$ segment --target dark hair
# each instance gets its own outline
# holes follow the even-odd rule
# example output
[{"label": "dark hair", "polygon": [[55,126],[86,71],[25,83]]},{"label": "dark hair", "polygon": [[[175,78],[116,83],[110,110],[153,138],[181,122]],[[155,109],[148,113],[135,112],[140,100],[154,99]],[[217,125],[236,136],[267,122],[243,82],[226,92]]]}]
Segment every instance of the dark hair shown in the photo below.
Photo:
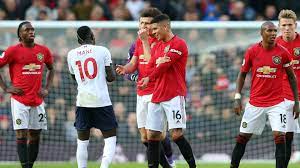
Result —
[{"label": "dark hair", "polygon": [[153,18],[154,19],[150,22],[153,23],[158,23],[164,21],[170,21],[170,20],[169,16],[165,14],[160,14],[162,15],[159,15]]},{"label": "dark hair", "polygon": [[82,26],[78,28],[77,31],[77,35],[78,41],[84,42],[85,41],[89,39],[92,39],[92,33],[91,29],[87,26]]},{"label": "dark hair", "polygon": [[24,21],[20,23],[17,30],[17,35],[20,41],[21,38],[19,32],[20,34],[20,30],[22,26],[26,24],[30,24],[32,22],[26,21]]},{"label": "dark hair", "polygon": [[159,9],[151,7],[149,8],[147,8],[141,11],[140,17],[152,17],[153,18],[157,16],[162,14],[162,13]]}]

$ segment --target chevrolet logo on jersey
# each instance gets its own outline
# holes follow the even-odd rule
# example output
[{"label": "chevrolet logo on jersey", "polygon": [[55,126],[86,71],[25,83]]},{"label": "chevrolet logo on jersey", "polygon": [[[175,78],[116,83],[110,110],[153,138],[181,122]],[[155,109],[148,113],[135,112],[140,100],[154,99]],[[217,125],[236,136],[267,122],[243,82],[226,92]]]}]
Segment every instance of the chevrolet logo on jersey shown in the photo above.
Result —
[{"label": "chevrolet logo on jersey", "polygon": [[258,72],[265,74],[275,73],[276,72],[276,68],[272,68],[269,66],[262,66],[264,67],[260,67],[257,69],[257,73]]},{"label": "chevrolet logo on jersey", "polygon": [[30,63],[32,64],[25,65],[23,68],[23,70],[34,71],[38,69],[41,69],[41,65],[36,65],[38,64]]}]

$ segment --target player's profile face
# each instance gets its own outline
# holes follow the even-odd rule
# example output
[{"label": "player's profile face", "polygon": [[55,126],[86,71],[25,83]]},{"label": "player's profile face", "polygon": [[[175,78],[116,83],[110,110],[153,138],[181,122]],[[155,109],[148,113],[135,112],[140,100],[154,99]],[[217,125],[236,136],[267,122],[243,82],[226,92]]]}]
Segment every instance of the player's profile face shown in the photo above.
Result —
[{"label": "player's profile face", "polygon": [[22,40],[22,41],[27,42],[29,43],[34,42],[35,34],[35,30],[31,24],[29,23],[22,25],[21,29],[20,30],[20,36]]},{"label": "player's profile face", "polygon": [[151,26],[152,33],[153,37],[154,37],[158,40],[163,40],[164,38],[165,32],[164,27],[165,29],[164,23],[163,25],[160,21],[160,23],[153,23]]},{"label": "player's profile face", "polygon": [[296,30],[297,25],[295,21],[293,19],[285,18],[281,18],[279,22],[279,27],[280,31],[284,37],[288,37],[289,38],[294,35],[294,34]]},{"label": "player's profile face", "polygon": [[139,29],[150,29],[152,19],[154,18],[151,17],[140,17],[139,22]]},{"label": "player's profile face", "polygon": [[266,25],[264,29],[263,30],[262,35],[263,41],[265,41],[270,44],[275,42],[275,41],[277,34],[277,27],[274,25]]}]

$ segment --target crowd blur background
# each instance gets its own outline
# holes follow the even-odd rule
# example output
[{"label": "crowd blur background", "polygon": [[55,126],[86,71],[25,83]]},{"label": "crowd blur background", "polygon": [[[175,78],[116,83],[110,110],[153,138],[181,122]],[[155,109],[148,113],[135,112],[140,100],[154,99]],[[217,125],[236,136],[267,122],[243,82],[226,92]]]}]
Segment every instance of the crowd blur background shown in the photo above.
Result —
[{"label": "crowd blur background", "polygon": [[[260,40],[259,30],[250,28],[228,29],[224,28],[206,29],[191,28],[184,29],[174,29],[174,33],[185,39],[189,48],[189,55],[186,78],[188,89],[188,95],[186,99],[187,107],[188,121],[186,134],[193,147],[196,158],[205,159],[206,154],[215,153],[214,159],[220,158],[224,160],[223,153],[228,158],[233,148],[235,137],[239,129],[240,119],[233,114],[232,105],[235,86],[235,80],[239,71],[245,49],[250,45]],[[280,10],[286,8],[291,9],[300,15],[300,3],[296,0],[183,0],[63,0],[0,0],[0,20],[65,21],[75,20],[110,21],[138,21],[140,10],[150,7],[156,7],[171,17],[172,21],[234,21],[277,20],[277,16]],[[53,86],[48,97],[45,101],[47,105],[48,131],[43,132],[43,140],[41,149],[40,160],[67,160],[74,159],[76,147],[76,131],[73,126],[75,114],[76,83],[70,77],[66,61],[66,56],[68,51],[78,46],[76,36],[76,26],[72,28],[36,28],[36,42],[48,46],[54,56],[56,71]],[[136,100],[135,83],[118,76],[117,81],[110,84],[110,93],[115,113],[119,123],[117,156],[115,158],[118,162],[144,160],[145,149],[139,141],[139,135],[136,122],[135,105]],[[98,45],[103,45],[110,49],[114,64],[125,64],[129,47],[135,41],[137,29],[129,29],[125,27],[111,29],[103,28],[93,28]],[[14,134],[12,128],[10,108],[10,95],[5,94],[0,90],[0,151],[7,151],[0,153],[0,159],[5,161],[16,160]],[[255,138],[250,143],[245,157],[251,159],[272,159],[274,151],[271,130],[268,125],[263,134],[263,138]],[[16,34],[17,23],[15,28],[0,28],[0,45],[3,49],[18,42]],[[103,145],[101,131],[93,129],[90,151],[90,159],[98,159],[100,149]],[[1,73],[9,84],[8,67],[1,69]],[[249,91],[250,81],[248,77],[244,89]],[[243,101],[244,103],[248,101],[248,92],[245,91]],[[300,146],[295,145],[295,150],[300,150]],[[175,146],[176,158],[179,151]]]}]

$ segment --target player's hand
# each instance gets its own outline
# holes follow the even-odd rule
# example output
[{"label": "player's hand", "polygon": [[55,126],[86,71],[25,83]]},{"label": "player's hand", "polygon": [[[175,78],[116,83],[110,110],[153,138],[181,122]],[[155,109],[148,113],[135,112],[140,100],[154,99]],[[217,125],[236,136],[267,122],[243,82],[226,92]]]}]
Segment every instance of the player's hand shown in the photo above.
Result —
[{"label": "player's hand", "polygon": [[164,63],[169,62],[171,61],[170,57],[165,56],[163,57],[159,57],[156,61],[156,66],[157,68],[160,64]]},{"label": "player's hand", "polygon": [[47,89],[43,89],[43,87],[39,92],[39,96],[43,98],[47,96],[49,93]]},{"label": "player's hand", "polygon": [[297,119],[299,116],[299,102],[295,102],[293,109],[293,113],[294,119]]},{"label": "player's hand", "polygon": [[143,78],[139,81],[137,85],[139,87],[137,88],[144,89],[147,87],[147,86],[150,80],[149,77],[144,77],[146,78]]},{"label": "player's hand", "polygon": [[117,68],[116,69],[117,74],[120,75],[124,75],[125,73],[125,69],[123,65],[116,65]]},{"label": "player's hand", "polygon": [[139,37],[142,41],[148,41],[148,30],[146,29],[140,29],[137,33]]},{"label": "player's hand", "polygon": [[6,93],[9,93],[15,95],[20,95],[18,96],[24,95],[24,91],[22,89],[11,86],[12,87],[7,87],[5,90]]},{"label": "player's hand", "polygon": [[236,114],[236,115],[240,116],[242,109],[241,99],[235,99],[234,106],[234,111]]}]

